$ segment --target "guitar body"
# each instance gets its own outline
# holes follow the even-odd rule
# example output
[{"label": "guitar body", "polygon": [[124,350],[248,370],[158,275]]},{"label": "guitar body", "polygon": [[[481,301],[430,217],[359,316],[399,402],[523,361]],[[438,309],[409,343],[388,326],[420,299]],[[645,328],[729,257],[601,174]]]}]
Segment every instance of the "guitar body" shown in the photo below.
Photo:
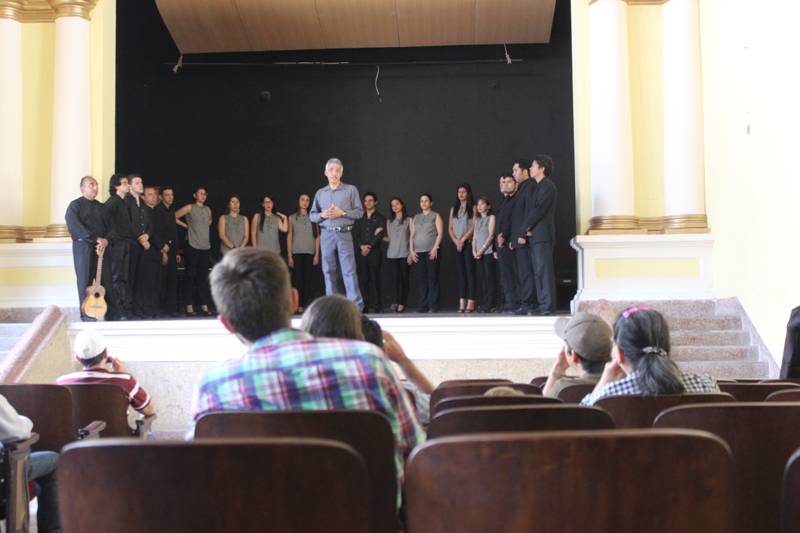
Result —
[{"label": "guitar body", "polygon": [[100,283],[103,261],[104,251],[100,251],[99,246],[97,250],[98,256],[98,260],[96,274],[94,281],[86,290],[87,295],[81,305],[81,313],[86,316],[97,319],[104,317],[108,311],[105,299],[106,290]]}]

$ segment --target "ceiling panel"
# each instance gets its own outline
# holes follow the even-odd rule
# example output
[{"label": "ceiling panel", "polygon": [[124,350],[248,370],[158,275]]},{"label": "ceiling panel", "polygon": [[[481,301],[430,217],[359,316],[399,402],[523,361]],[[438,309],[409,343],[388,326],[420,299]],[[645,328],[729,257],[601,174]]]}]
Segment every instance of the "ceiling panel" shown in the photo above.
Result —
[{"label": "ceiling panel", "polygon": [[199,53],[245,51],[252,49],[242,26],[234,0],[155,0],[163,19],[181,53]]},{"label": "ceiling panel", "polygon": [[290,50],[321,49],[326,48],[318,17],[315,0],[236,0],[241,20],[253,50],[259,51],[272,50]]},{"label": "ceiling panel", "polygon": [[400,45],[405,47],[455,45],[475,44],[475,18],[476,0],[396,0]]},{"label": "ceiling panel", "polygon": [[399,40],[394,0],[315,0],[326,48],[358,48],[399,47]]},{"label": "ceiling panel", "polygon": [[475,44],[528,43],[549,43],[555,8],[556,0],[476,0]]}]

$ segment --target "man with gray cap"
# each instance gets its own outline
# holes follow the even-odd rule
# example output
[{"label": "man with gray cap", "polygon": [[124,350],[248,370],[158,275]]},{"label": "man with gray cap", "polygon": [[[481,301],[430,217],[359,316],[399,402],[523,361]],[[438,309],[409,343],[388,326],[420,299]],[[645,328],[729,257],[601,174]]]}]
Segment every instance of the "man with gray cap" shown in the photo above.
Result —
[{"label": "man with gray cap", "polygon": [[[56,385],[89,384],[114,384],[123,388],[132,408],[146,416],[155,414],[154,404],[149,396],[128,371],[124,363],[118,359],[108,355],[105,337],[100,333],[91,329],[87,329],[80,332],[76,337],[73,350],[76,359],[83,367],[82,371],[64,375],[57,379]],[[112,365],[112,371],[105,368],[107,364]]]},{"label": "man with gray cap", "polygon": [[[570,385],[585,384],[596,384],[601,378],[605,364],[611,360],[612,340],[612,329],[603,319],[596,315],[581,311],[570,318],[562,317],[555,322],[555,332],[565,343],[558,355],[542,392],[544,396],[557,397],[559,392],[564,388]],[[565,374],[570,368],[576,373],[578,377],[569,377]]]}]

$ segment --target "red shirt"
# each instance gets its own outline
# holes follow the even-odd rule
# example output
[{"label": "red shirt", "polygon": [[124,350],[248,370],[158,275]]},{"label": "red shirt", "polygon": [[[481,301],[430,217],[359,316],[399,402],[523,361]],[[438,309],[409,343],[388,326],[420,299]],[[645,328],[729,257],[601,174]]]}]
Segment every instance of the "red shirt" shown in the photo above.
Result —
[{"label": "red shirt", "polygon": [[123,388],[127,395],[131,405],[135,410],[140,411],[146,407],[151,401],[149,396],[145,391],[130,374],[114,372],[103,368],[94,367],[83,369],[82,371],[64,375],[57,379],[56,384],[61,385],[84,384],[95,384],[99,383],[108,384],[114,384]]}]

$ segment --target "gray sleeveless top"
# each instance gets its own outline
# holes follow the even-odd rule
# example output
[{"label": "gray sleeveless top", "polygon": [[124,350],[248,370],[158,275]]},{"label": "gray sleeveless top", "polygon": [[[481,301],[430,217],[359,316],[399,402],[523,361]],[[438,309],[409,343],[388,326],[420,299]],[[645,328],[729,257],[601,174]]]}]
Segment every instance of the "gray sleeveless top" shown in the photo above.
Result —
[{"label": "gray sleeveless top", "polygon": [[210,210],[207,206],[200,206],[192,203],[190,211],[186,216],[186,221],[188,228],[188,239],[191,247],[200,250],[210,250],[210,242],[209,223],[211,215]]},{"label": "gray sleeveless top", "polygon": [[291,215],[292,231],[292,254],[309,254],[314,255],[316,251],[315,239],[313,233],[312,223],[309,218],[308,214],[302,214],[297,212]]},{"label": "gray sleeveless top", "polygon": [[[476,244],[476,250],[479,251],[489,237],[489,226],[490,218],[495,215],[488,215],[490,216],[480,217],[475,223],[475,228],[474,241]],[[485,254],[493,253],[493,245],[490,244],[483,253]]]},{"label": "gray sleeveless top", "polygon": [[459,208],[457,213],[454,213],[452,224],[454,233],[457,239],[461,239],[465,235],[472,225],[472,213],[467,213],[467,206],[462,204]]},{"label": "gray sleeveless top", "polygon": [[407,258],[410,252],[409,241],[410,236],[409,219],[407,216],[402,223],[398,218],[392,219],[389,223],[389,237],[390,239],[387,251],[387,258],[394,259]]},{"label": "gray sleeveless top", "polygon": [[432,211],[425,215],[421,212],[414,217],[414,227],[415,231],[414,240],[414,244],[415,252],[424,253],[431,251],[435,245],[438,234],[436,226],[436,221],[437,213]]},{"label": "gray sleeveless top", "polygon": [[280,245],[278,236],[279,232],[279,217],[275,214],[265,217],[263,210],[259,215],[257,229],[257,248],[269,250],[277,254],[281,254]]},{"label": "gray sleeveless top", "polygon": [[[239,247],[244,240],[245,230],[245,217],[241,215],[234,217],[229,214],[223,216],[225,223],[225,235],[228,239],[235,247]],[[220,251],[223,255],[233,249],[228,247],[223,243],[221,243]]]}]

